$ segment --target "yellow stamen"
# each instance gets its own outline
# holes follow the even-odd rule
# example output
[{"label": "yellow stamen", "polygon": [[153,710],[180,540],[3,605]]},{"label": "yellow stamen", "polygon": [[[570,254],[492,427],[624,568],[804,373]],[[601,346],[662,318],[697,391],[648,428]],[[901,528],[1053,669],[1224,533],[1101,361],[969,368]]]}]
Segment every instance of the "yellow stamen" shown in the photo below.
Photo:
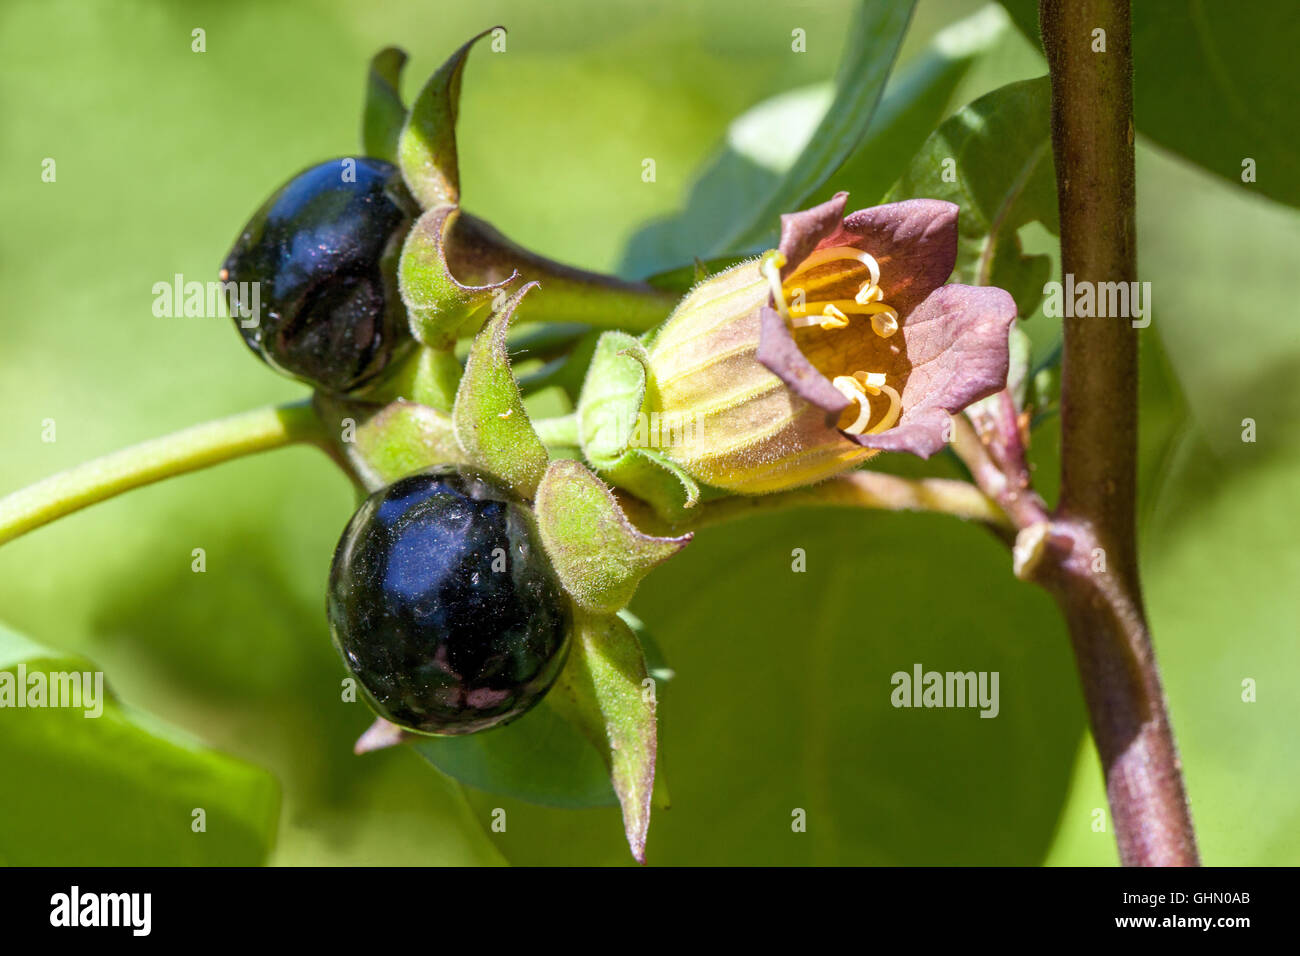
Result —
[{"label": "yellow stamen", "polygon": [[884,373],[871,373],[860,371],[853,374],[853,378],[859,382],[862,387],[872,394],[879,394],[881,388],[885,385],[886,377]]},{"label": "yellow stamen", "polygon": [[899,417],[901,410],[901,398],[895,389],[887,385],[881,385],[880,390],[884,392],[890,400],[890,406],[882,420],[870,429],[868,433],[875,434],[893,427]]},{"label": "yellow stamen", "polygon": [[847,316],[833,304],[828,304],[823,309],[822,313],[823,319],[821,323],[821,327],[827,330],[843,328],[849,324]]},{"label": "yellow stamen", "polygon": [[[783,284],[779,273],[786,263],[784,256],[774,250],[762,261],[762,272],[771,287],[773,299],[780,314],[796,329],[816,326],[828,331],[846,328],[852,315],[869,316],[874,334],[884,339],[897,333],[900,326],[897,310],[883,302],[879,263],[869,254],[849,246],[837,246],[815,251],[800,263]],[[859,407],[856,419],[842,431],[850,434],[876,433],[893,427],[901,413],[901,398],[895,389],[887,385],[885,373],[858,371],[852,374],[833,377],[832,384],[846,399]],[[823,286],[838,284],[852,273],[814,277],[810,283],[795,284],[794,280],[810,270],[835,261],[854,261],[866,268],[870,279],[860,286],[854,298],[805,301],[806,285]],[[869,396],[877,396],[883,393],[889,398],[889,406],[879,423],[868,429],[872,414]],[[788,291],[795,298],[797,315],[792,315],[786,297]]]},{"label": "yellow stamen", "polygon": [[[801,311],[816,313],[819,309],[821,314],[842,316],[847,314],[870,315],[873,331],[882,338],[887,338],[898,332],[898,313],[891,307],[879,302],[861,304],[854,300],[828,300],[806,302]],[[806,327],[819,323],[823,329],[843,328],[846,323],[827,323],[823,321],[794,319],[794,327]]]},{"label": "yellow stamen", "polygon": [[[859,410],[857,418],[849,425],[841,430],[848,434],[875,434],[893,427],[901,413],[901,398],[894,388],[885,384],[886,377],[884,373],[859,371],[850,376],[836,376],[831,383],[847,399],[858,404]],[[883,392],[889,398],[889,407],[880,422],[868,429],[867,425],[873,415],[868,395],[878,395]]]},{"label": "yellow stamen", "polygon": [[868,283],[863,285],[854,298],[860,304],[865,304],[869,302],[883,300],[883,291],[879,285]]},{"label": "yellow stamen", "polygon": [[832,379],[832,385],[847,399],[858,404],[859,412],[855,421],[842,430],[849,434],[862,434],[871,418],[871,410],[870,403],[862,386],[854,377],[846,376],[839,376]]},{"label": "yellow stamen", "polygon": [[887,312],[897,315],[891,306],[878,302],[862,304],[852,299],[836,299],[832,300],[816,300],[805,302],[804,311],[814,313],[832,306],[838,311],[848,314],[870,315],[870,314]]},{"label": "yellow stamen", "polygon": [[877,335],[883,338],[888,338],[897,332],[899,327],[897,313],[891,308],[871,315],[871,321],[873,329]]},{"label": "yellow stamen", "polygon": [[850,246],[838,246],[814,251],[797,267],[792,277],[810,269],[831,261],[852,260],[859,262],[867,268],[871,278],[870,286],[878,286],[880,277],[879,265],[873,257],[867,253]]}]

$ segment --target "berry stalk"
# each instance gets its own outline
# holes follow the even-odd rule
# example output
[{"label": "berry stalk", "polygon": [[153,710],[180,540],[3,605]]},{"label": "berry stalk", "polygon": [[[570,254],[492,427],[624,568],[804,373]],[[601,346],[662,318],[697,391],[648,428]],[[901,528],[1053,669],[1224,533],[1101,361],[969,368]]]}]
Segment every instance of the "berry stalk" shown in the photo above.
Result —
[{"label": "berry stalk", "polygon": [[61,517],[139,487],[241,457],[293,444],[316,444],[327,449],[326,437],[309,401],[259,409],[199,425],[108,454],[52,476],[0,499],[0,545]]}]

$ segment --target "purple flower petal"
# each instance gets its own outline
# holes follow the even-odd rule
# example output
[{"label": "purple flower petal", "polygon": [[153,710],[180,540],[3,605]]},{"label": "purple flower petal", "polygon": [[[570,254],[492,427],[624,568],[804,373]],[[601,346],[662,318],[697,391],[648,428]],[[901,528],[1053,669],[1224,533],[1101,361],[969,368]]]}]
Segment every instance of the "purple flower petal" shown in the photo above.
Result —
[{"label": "purple flower petal", "polygon": [[785,321],[775,309],[765,305],[761,308],[759,344],[756,355],[758,361],[775,374],[800,398],[825,410],[827,425],[832,427],[850,403],[812,364],[799,349]]},{"label": "purple flower petal", "polygon": [[855,211],[845,218],[840,229],[828,236],[820,246],[850,245],[869,253],[880,264],[883,299],[897,311],[903,324],[908,321],[908,316],[928,295],[946,282],[955,267],[958,241],[957,222],[959,206],[948,202],[930,199],[914,199]]},{"label": "purple flower petal", "polygon": [[806,210],[781,215],[781,234],[778,248],[787,261],[781,270],[781,278],[786,279],[813,250],[824,244],[823,240],[842,228],[843,210],[849,194],[842,191],[835,194],[830,200]]},{"label": "purple flower petal", "polygon": [[902,331],[911,368],[901,399],[903,411],[897,425],[880,433],[848,437],[865,447],[891,451],[905,451],[926,458],[942,449],[950,435],[949,415],[1006,387],[1009,364],[1008,335],[1017,308],[1010,294],[996,287],[974,287],[954,284],[940,287],[915,309]]},{"label": "purple flower petal", "polygon": [[[1008,333],[1016,312],[1014,300],[1002,289],[944,284],[956,264],[958,206],[940,200],[916,199],[860,210],[841,219],[848,195],[842,192],[817,207],[783,216],[779,249],[787,260],[780,274],[786,279],[814,249],[847,244],[870,254],[879,263],[884,300],[899,313],[906,374],[900,419],[894,427],[876,434],[843,436],[865,447],[928,456],[942,449],[950,434],[950,415],[1006,386],[1009,362]],[[783,380],[797,397],[826,411],[827,424],[833,427],[850,403],[798,348],[791,330],[770,302],[762,310],[757,360]]]}]

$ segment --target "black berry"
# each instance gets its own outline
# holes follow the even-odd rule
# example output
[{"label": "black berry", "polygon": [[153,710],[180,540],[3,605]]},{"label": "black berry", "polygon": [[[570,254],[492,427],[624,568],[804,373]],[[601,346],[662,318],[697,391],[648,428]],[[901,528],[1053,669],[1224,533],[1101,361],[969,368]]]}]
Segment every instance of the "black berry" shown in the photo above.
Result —
[{"label": "black berry", "polygon": [[350,391],[376,377],[394,358],[413,344],[396,280],[397,263],[404,237],[417,210],[395,166],[379,160],[357,157],[328,161],[300,173],[270,197],[248,222],[223,264],[221,280],[234,283],[257,282],[259,312],[255,325],[250,317],[253,295],[234,286],[232,317],[249,347],[271,366],[322,389],[339,393]]},{"label": "black berry", "polygon": [[565,659],[570,621],[569,604],[538,541],[531,512],[509,492],[471,470],[439,467],[405,477],[367,498],[344,531],[332,562],[327,605],[334,642],[375,709],[388,720],[412,730],[437,734],[464,734],[497,726],[521,715],[538,702],[558,676]]}]

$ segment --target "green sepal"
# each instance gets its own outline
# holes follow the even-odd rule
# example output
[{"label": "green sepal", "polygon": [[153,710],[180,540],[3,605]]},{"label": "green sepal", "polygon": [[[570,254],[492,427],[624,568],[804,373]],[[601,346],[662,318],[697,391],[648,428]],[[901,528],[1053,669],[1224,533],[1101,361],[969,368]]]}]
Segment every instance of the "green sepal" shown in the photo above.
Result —
[{"label": "green sepal", "polygon": [[519,276],[514,271],[501,281],[479,286],[461,284],[453,275],[446,254],[449,237],[460,212],[454,205],[440,205],[425,212],[413,225],[404,242],[398,269],[399,289],[408,313],[411,330],[416,339],[434,349],[450,349],[462,335],[473,334],[481,320],[482,311]]},{"label": "green sepal", "polygon": [[660,453],[649,449],[633,448],[598,472],[604,479],[636,496],[652,506],[659,515],[671,523],[683,520],[700,499],[701,490],[698,484],[678,466]]},{"label": "green sepal", "polygon": [[642,414],[646,394],[648,354],[640,340],[627,333],[612,331],[601,335],[591,360],[578,405],[579,437],[588,460],[599,469],[617,460],[626,453],[632,440],[638,418]]},{"label": "green sepal", "polygon": [[478,40],[501,27],[494,27],[480,33],[461,46],[430,78],[417,96],[398,138],[397,158],[405,183],[422,208],[427,209],[440,205],[456,205],[459,201],[459,178],[455,126],[457,119],[463,69],[470,49]]},{"label": "green sepal", "polygon": [[[676,675],[668,663],[653,634],[640,618],[627,609],[623,609],[616,615],[628,625],[640,645],[648,674],[655,681],[656,713],[664,706],[666,690]],[[671,807],[671,797],[667,781],[666,767],[661,759],[656,759],[656,768],[653,788],[652,805],[655,809],[666,810]]]},{"label": "green sepal", "polygon": [[472,342],[452,414],[455,438],[470,463],[482,468],[502,481],[520,496],[531,500],[547,468],[549,457],[545,447],[532,427],[508,358],[507,334],[512,315],[523,298],[538,283],[529,283],[521,288],[494,313]]},{"label": "green sepal", "polygon": [[653,568],[682,549],[692,539],[690,533],[679,537],[655,537],[642,533],[627,518],[611,491],[579,461],[557,460],[550,464],[537,490],[535,506],[542,542],[561,581],[575,602],[588,611],[614,613],[628,605],[641,579]]},{"label": "green sepal", "polygon": [[648,355],[642,340],[623,332],[606,332],[597,343],[578,404],[579,437],[585,458],[601,477],[643,499],[670,521],[679,520],[699,499],[699,487],[685,472],[653,449],[635,445],[640,425],[644,426]]},{"label": "green sepal", "polygon": [[368,156],[396,163],[398,140],[407,118],[407,112],[402,102],[399,90],[400,76],[408,55],[399,47],[386,47],[375,54],[370,63],[361,134],[363,152]]},{"label": "green sepal", "polygon": [[641,646],[628,624],[615,614],[591,614],[577,607],[569,660],[546,700],[583,731],[606,759],[614,789],[621,804],[626,836],[634,859],[643,864],[654,789],[657,740],[655,680],[649,676]]},{"label": "green sepal", "polygon": [[318,394],[315,401],[318,413],[335,440],[336,446],[367,490],[375,491],[406,475],[437,464],[466,464],[467,457],[456,441],[451,418],[448,414],[415,402],[399,399],[384,405],[349,400]]}]

